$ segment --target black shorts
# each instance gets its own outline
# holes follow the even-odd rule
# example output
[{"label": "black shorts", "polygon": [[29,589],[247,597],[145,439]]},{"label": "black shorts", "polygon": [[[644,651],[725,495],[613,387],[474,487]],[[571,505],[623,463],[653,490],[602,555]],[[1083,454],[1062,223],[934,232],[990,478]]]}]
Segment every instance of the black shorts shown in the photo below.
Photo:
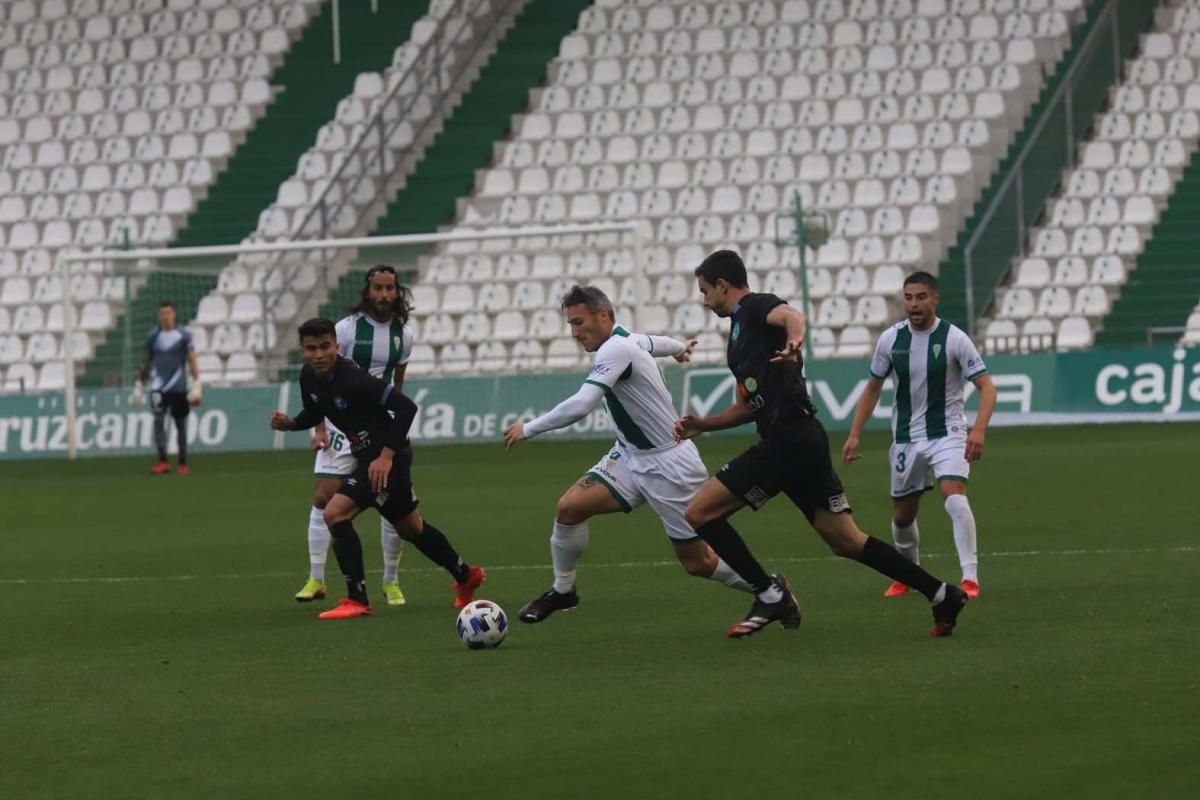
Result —
[{"label": "black shorts", "polygon": [[369,464],[376,456],[358,458],[358,466],[342,483],[337,493],[345,495],[354,501],[359,508],[375,507],[385,519],[395,522],[405,518],[417,508],[418,502],[411,480],[412,450],[407,448],[396,451],[386,487],[379,494],[373,491],[368,473]]},{"label": "black shorts", "polygon": [[752,509],[757,510],[781,491],[800,509],[811,524],[818,509],[836,513],[847,512],[851,510],[841,482],[833,467],[827,434],[819,421],[812,417],[787,422],[780,430],[772,432],[721,468],[715,477],[734,494],[744,500]]},{"label": "black shorts", "polygon": [[152,392],[150,397],[152,412],[157,415],[168,413],[175,419],[179,419],[189,416],[191,407],[186,392]]}]

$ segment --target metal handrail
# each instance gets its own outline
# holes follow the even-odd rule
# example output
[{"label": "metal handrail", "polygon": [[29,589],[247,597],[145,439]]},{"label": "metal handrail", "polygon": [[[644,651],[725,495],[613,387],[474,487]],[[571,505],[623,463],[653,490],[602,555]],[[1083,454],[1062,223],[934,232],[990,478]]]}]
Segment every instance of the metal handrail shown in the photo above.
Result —
[{"label": "metal handrail", "polygon": [[[293,241],[302,240],[306,229],[318,214],[320,221],[319,238],[326,239],[330,220],[335,219],[350,200],[370,171],[365,160],[361,170],[345,189],[341,185],[342,178],[354,159],[368,147],[367,140],[374,133],[378,133],[378,171],[373,174],[380,179],[368,206],[377,202],[392,175],[388,173],[386,152],[389,139],[406,120],[413,107],[427,96],[415,91],[410,94],[404,106],[389,125],[384,115],[401,89],[410,84],[419,86],[430,71],[435,89],[434,108],[438,107],[451,87],[458,81],[470,62],[469,58],[460,61],[457,71],[443,87],[440,65],[443,56],[442,43],[453,18],[459,23],[451,41],[456,44],[484,0],[461,0],[456,6],[446,12],[426,43],[401,77],[378,105],[376,112],[363,126],[357,138],[345,154],[340,165],[288,238]],[[436,117],[431,112],[414,131],[410,148],[416,145]],[[280,265],[277,257],[261,276],[264,287]],[[328,196],[335,191],[342,191],[340,202],[332,204]],[[280,287],[281,291],[291,288],[295,280],[294,276]],[[393,162],[398,166],[407,154],[407,150]],[[268,306],[274,308],[278,299]],[[264,302],[264,312],[269,309]],[[332,214],[326,213],[332,206]]]},{"label": "metal handrail", "polygon": [[[1120,54],[1120,33],[1117,24],[1117,0],[1106,0],[1106,6],[1097,16],[1093,27],[1079,47],[1074,49],[1074,54],[1061,83],[1055,91],[1002,183],[993,195],[992,200],[964,249],[966,315],[970,333],[974,333],[976,315],[974,291],[973,253],[1014,182],[1018,184],[1018,243],[1025,239],[1022,182],[1024,164],[1048,123],[1057,105],[1066,97],[1068,104],[1073,93],[1074,78],[1105,27],[1105,15],[1112,32],[1115,61],[1118,72],[1122,69]],[[1066,132],[1068,163],[1073,163],[1075,146],[1072,114],[1068,105]]]}]

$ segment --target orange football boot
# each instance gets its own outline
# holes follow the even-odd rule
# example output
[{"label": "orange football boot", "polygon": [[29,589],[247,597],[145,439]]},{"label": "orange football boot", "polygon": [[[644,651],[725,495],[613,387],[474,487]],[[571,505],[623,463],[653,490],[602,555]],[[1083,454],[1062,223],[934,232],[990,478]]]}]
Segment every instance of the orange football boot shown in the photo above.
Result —
[{"label": "orange football boot", "polygon": [[337,606],[319,614],[319,619],[342,619],[358,617],[373,616],[373,608],[368,604],[364,604],[350,598],[340,598]]},{"label": "orange football boot", "polygon": [[907,585],[899,581],[893,581],[886,590],[884,594],[885,597],[896,597],[904,595],[909,591],[910,587]]},{"label": "orange football boot", "polygon": [[462,608],[469,604],[473,599],[476,589],[486,580],[487,574],[483,568],[475,566],[470,566],[467,579],[461,583],[453,583],[452,586],[457,594],[453,605],[457,608]]}]

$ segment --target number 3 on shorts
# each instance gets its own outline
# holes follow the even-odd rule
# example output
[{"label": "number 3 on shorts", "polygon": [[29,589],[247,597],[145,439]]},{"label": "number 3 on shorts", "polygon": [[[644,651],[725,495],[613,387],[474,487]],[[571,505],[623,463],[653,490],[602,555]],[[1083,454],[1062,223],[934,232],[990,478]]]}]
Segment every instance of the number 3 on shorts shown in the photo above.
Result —
[{"label": "number 3 on shorts", "polygon": [[906,461],[907,453],[902,451],[897,456],[896,472],[901,473],[905,472],[906,466]]}]

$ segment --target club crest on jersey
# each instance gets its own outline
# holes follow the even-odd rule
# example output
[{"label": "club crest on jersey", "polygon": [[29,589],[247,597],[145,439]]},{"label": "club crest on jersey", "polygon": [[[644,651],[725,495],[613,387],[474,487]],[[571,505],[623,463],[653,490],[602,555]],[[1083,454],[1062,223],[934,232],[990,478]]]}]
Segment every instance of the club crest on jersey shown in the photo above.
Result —
[{"label": "club crest on jersey", "polygon": [[393,345],[396,349],[400,349],[402,340],[401,336],[393,336]]},{"label": "club crest on jersey", "polygon": [[347,409],[348,405],[347,401],[343,397],[339,396],[335,396],[332,401],[334,406],[339,410],[343,411]]},{"label": "club crest on jersey", "polygon": [[942,344],[934,344],[932,348],[934,358],[936,359],[940,357],[942,350]]},{"label": "club crest on jersey", "polygon": [[735,341],[739,338],[741,330],[740,322],[734,322],[731,331],[730,337],[731,341]]},{"label": "club crest on jersey", "polygon": [[747,377],[744,382],[744,385],[747,391],[752,393],[757,391],[758,387],[757,380],[753,377]]}]

